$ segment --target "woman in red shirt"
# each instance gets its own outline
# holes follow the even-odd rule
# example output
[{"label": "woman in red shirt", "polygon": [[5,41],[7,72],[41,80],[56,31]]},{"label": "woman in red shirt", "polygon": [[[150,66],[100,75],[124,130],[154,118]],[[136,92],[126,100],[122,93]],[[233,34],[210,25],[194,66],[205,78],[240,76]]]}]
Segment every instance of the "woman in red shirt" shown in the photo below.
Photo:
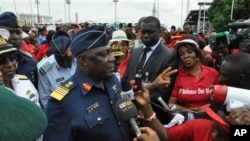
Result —
[{"label": "woman in red shirt", "polygon": [[218,72],[214,69],[201,64],[200,62],[201,52],[197,43],[197,42],[192,39],[184,39],[181,41],[176,43],[174,47],[176,49],[180,64],[180,65],[175,83],[174,88],[172,92],[168,103],[170,107],[174,107],[182,111],[188,111],[197,112],[202,111],[200,107],[207,104],[211,103],[209,92],[209,88],[210,86],[218,83]]}]

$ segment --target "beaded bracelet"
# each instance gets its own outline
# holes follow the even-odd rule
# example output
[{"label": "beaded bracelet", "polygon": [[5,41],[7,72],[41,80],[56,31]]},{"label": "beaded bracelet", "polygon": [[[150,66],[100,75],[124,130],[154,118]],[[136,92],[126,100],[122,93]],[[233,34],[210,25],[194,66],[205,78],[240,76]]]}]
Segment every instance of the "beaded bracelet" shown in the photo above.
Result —
[{"label": "beaded bracelet", "polygon": [[154,119],[156,119],[156,113],[155,112],[148,118],[144,120],[151,122],[149,121],[152,121]]}]

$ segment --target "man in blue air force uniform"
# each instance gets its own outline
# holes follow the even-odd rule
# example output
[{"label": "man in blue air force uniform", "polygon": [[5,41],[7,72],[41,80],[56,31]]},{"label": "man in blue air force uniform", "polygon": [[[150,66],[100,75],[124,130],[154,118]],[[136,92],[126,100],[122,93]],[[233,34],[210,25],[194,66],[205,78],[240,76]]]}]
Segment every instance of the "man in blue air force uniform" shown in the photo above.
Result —
[{"label": "man in blue air force uniform", "polygon": [[41,65],[38,66],[38,77],[39,75],[38,84],[38,89],[40,97],[41,102],[46,109],[47,102],[49,98],[50,93],[59,86],[66,80],[74,74],[76,67],[76,63],[75,59],[72,54],[69,50],[69,46],[71,42],[71,38],[66,32],[62,31],[58,31],[52,38],[51,42],[50,43],[51,51],[53,54],[40,63],[41,62],[37,63]]},{"label": "man in blue air force uniform", "polygon": [[51,97],[46,108],[46,112],[48,119],[48,126],[44,134],[44,141],[104,141],[102,140],[111,141],[126,141],[130,140],[127,124],[128,123],[120,122],[116,113],[115,106],[116,101],[120,98],[121,87],[117,77],[113,74],[114,70],[114,63],[115,59],[112,55],[110,46],[108,43],[108,39],[102,26],[95,26],[82,30],[75,34],[71,43],[70,48],[77,61],[77,68],[75,74],[50,94]]}]

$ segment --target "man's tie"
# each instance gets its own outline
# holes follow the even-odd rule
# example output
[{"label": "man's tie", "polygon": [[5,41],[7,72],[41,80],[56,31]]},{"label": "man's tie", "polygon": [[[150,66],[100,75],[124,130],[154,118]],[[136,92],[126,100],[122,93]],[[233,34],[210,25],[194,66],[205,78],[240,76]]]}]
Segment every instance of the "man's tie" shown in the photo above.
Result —
[{"label": "man's tie", "polygon": [[144,48],[142,53],[143,53],[141,57],[139,64],[138,62],[137,70],[142,70],[146,60],[147,52],[151,50],[151,48]]}]

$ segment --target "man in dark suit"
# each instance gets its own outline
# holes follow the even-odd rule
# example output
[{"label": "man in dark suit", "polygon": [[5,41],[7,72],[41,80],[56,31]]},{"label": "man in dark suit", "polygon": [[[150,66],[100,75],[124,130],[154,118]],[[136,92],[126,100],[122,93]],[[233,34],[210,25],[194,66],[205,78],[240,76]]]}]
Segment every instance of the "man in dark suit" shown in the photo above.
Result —
[{"label": "man in dark suit", "polygon": [[[160,40],[161,28],[160,22],[157,18],[152,16],[148,16],[143,18],[140,23],[141,33],[141,39],[144,45],[143,47],[134,48],[131,54],[126,71],[122,79],[130,80],[134,79],[136,73],[141,73],[142,77],[142,81],[150,87],[152,83],[161,72],[168,67],[172,67],[172,69],[176,69],[178,66],[178,61],[177,57],[174,52],[170,51]],[[156,89],[152,91],[151,96],[151,102],[159,105],[162,107],[157,99],[160,95],[167,104],[167,102],[169,97],[171,93],[176,76],[176,74],[171,77],[171,84],[164,89],[158,90]],[[165,113],[163,109],[153,104],[153,107],[159,120],[164,124],[169,122],[168,114]]]}]

